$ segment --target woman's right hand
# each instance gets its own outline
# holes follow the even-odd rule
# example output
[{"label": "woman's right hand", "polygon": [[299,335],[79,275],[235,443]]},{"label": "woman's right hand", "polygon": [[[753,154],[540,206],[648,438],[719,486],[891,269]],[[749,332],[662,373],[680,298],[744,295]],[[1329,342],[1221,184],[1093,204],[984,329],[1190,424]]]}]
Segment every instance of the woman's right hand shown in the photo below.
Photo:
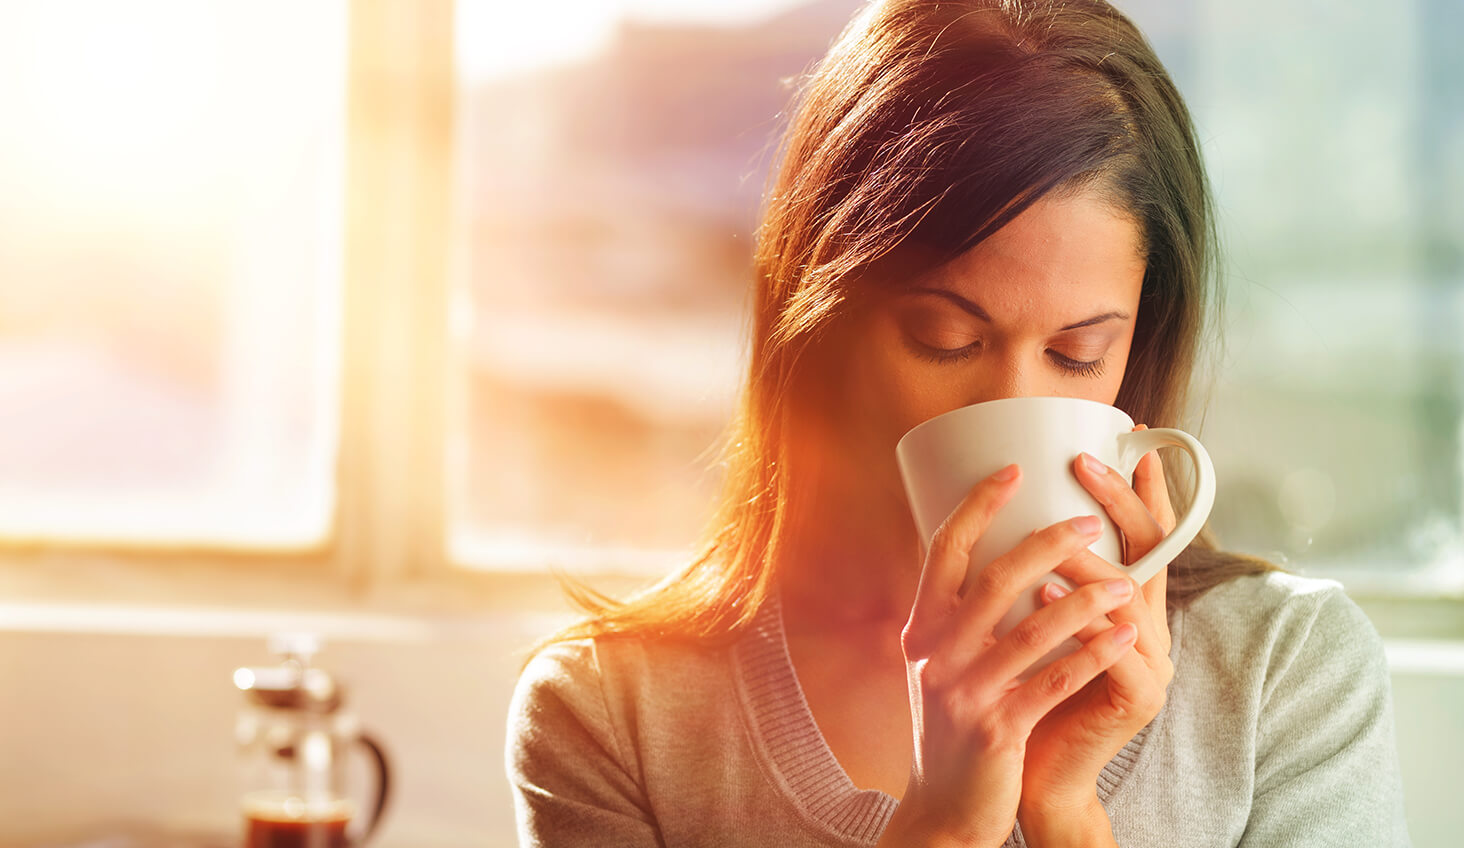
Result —
[{"label": "woman's right hand", "polygon": [[1133,641],[1115,642],[1108,630],[1089,640],[1083,648],[1048,665],[1025,682],[1016,679],[1028,666],[1105,614],[1128,601],[1132,590],[1117,595],[1101,582],[1089,583],[1032,613],[999,640],[994,630],[1024,589],[1093,543],[1101,533],[1101,523],[1090,515],[1046,527],[987,565],[961,596],[972,547],[1020,483],[1020,470],[1013,464],[977,484],[934,534],[925,560],[914,606],[902,636],[908,676],[915,747],[912,772],[904,795],[879,844],[895,846],[955,845],[1000,846],[1016,822],[1026,741],[1044,714],[1113,664],[1129,649]]}]

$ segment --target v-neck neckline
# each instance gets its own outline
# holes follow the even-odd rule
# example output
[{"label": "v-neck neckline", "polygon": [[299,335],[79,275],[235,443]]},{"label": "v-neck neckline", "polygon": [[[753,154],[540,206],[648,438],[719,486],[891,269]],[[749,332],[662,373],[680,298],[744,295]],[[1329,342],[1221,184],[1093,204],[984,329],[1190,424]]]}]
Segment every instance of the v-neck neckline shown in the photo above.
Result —
[{"label": "v-neck neckline", "polygon": [[[768,777],[792,803],[807,824],[829,836],[870,846],[877,841],[900,802],[881,790],[858,788],[838,761],[816,723],[792,663],[783,622],[781,601],[775,591],[734,646],[734,673],[747,727]],[[1098,776],[1098,800],[1106,805],[1139,760],[1145,742],[1162,717],[1162,713],[1125,744]],[[1171,615],[1172,657],[1178,658],[1182,625],[1182,609]],[[1016,831],[1006,844],[1023,845]]]}]

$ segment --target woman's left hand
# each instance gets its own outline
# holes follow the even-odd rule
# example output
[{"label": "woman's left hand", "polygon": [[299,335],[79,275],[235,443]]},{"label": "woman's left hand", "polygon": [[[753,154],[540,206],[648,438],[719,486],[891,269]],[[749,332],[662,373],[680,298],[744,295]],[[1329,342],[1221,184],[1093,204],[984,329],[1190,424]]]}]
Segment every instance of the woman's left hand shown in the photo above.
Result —
[{"label": "woman's left hand", "polygon": [[[1074,827],[1104,816],[1096,795],[1097,777],[1119,750],[1157,715],[1165,702],[1167,687],[1173,676],[1166,602],[1167,566],[1134,593],[1131,601],[1098,619],[1076,635],[1083,643],[1117,624],[1132,622],[1138,630],[1137,641],[1122,659],[1049,712],[1034,728],[1026,747],[1019,821],[1032,836],[1059,826]],[[1126,540],[1126,565],[1138,560],[1174,529],[1176,523],[1158,454],[1150,451],[1136,466],[1132,488],[1119,473],[1084,454],[1073,463],[1079,481],[1103,506]],[[1123,571],[1085,550],[1056,570],[1077,585],[1123,576]],[[1045,604],[1061,596],[1061,588],[1049,583],[1040,598]]]}]

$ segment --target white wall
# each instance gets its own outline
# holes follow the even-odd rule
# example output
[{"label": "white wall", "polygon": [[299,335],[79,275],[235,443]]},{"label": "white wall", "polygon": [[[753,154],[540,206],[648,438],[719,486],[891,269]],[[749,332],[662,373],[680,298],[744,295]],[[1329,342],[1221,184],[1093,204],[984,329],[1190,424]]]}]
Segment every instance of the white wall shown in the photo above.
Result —
[{"label": "white wall", "polygon": [[[104,833],[112,822],[136,822],[228,832],[237,827],[234,721],[241,699],[230,678],[236,666],[268,663],[264,637],[84,634],[0,632],[0,845],[41,845],[73,835]],[[349,704],[369,728],[386,742],[394,762],[395,795],[378,843],[385,848],[513,845],[512,809],[503,774],[503,733],[508,697],[520,664],[507,639],[480,634],[440,641],[331,640],[319,661],[350,685]]]}]

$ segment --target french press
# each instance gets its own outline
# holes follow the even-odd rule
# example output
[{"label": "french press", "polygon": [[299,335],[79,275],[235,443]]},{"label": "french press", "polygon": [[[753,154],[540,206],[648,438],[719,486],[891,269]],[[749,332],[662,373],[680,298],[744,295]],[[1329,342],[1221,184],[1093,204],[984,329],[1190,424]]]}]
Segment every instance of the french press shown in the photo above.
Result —
[{"label": "french press", "polygon": [[[241,800],[246,848],[360,848],[377,829],[389,796],[391,771],[382,745],[360,729],[356,717],[342,709],[343,693],[339,682],[322,669],[310,665],[321,644],[313,634],[278,634],[270,639],[270,650],[282,659],[277,666],[237,668],[234,683],[247,700],[237,719],[236,732],[244,790]],[[365,753],[375,775],[375,797],[364,807],[370,813],[363,817],[346,784],[348,753],[355,748]]]}]

